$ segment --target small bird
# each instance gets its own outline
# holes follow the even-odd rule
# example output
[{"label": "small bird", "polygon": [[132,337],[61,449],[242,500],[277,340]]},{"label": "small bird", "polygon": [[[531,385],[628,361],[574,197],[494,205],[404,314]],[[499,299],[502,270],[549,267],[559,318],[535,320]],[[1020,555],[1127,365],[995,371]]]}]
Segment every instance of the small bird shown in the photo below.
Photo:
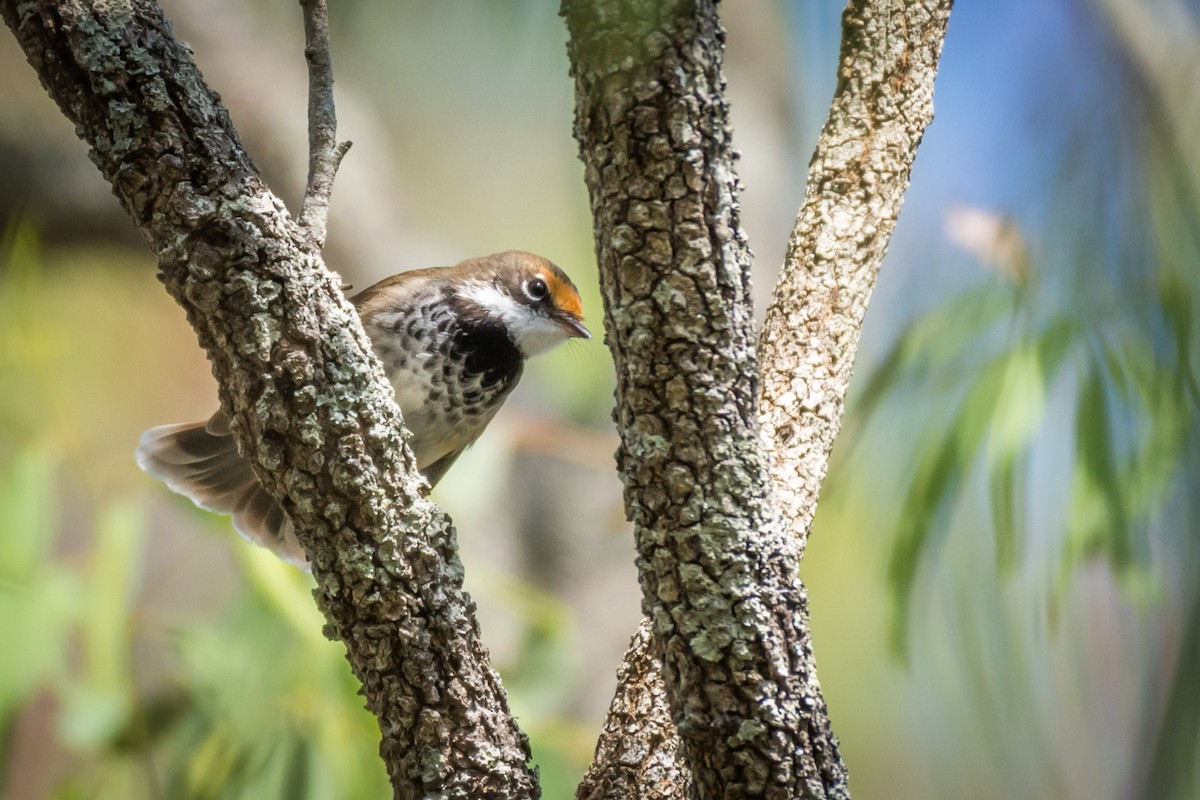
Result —
[{"label": "small bird", "polygon": [[[465,449],[479,437],[518,382],[526,360],[572,338],[591,338],[583,323],[580,295],[568,276],[549,260],[524,251],[508,251],[444,267],[421,269],[388,277],[351,298],[393,387],[418,467],[432,488]],[[307,569],[307,559],[296,538],[293,525],[275,498],[264,490],[236,448],[226,413],[219,411],[206,421],[153,427],[142,435],[136,454],[139,467],[207,510],[232,515],[235,527],[246,539],[268,548],[290,563]]]}]

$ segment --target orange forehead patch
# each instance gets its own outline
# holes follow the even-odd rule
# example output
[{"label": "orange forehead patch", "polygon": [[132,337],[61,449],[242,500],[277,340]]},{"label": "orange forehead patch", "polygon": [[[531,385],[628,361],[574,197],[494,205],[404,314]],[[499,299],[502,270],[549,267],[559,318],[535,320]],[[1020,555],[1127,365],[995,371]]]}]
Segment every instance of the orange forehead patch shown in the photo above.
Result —
[{"label": "orange forehead patch", "polygon": [[555,306],[578,319],[582,319],[582,311],[581,300],[577,290],[573,285],[555,273],[551,272],[545,276],[550,295]]}]

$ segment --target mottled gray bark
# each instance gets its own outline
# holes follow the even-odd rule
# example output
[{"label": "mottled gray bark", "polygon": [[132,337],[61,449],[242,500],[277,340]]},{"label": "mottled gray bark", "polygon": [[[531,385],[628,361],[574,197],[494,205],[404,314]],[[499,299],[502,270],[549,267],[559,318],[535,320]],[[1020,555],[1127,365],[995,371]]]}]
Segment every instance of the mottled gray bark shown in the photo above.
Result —
[{"label": "mottled gray bark", "polygon": [[0,0],[0,11],[46,88],[89,145],[95,162],[159,259],[161,280],[184,309],[213,365],[239,444],[265,486],[282,499],[310,559],[328,635],[341,639],[383,733],[381,748],[397,797],[521,798],[538,796],[526,741],[508,713],[506,697],[479,641],[471,601],[461,588],[462,570],[449,520],[421,495],[421,482],[402,438],[399,412],[355,314],[301,229],[261,181],[216,96],[204,85],[187,48],[176,41],[157,6],[145,0],[106,4],[71,0]]},{"label": "mottled gray bark", "polygon": [[[838,89],[810,169],[807,194],[762,336],[761,442],[770,459],[772,483],[785,527],[795,533],[802,554],[832,444],[840,425],[844,397],[866,305],[894,223],[922,133],[932,118],[932,88],[952,0],[852,0],[845,11]],[[683,199],[678,178],[708,167],[700,188],[704,198],[734,199],[719,75],[719,30],[710,4],[677,4],[677,19],[694,12],[690,25],[658,29],[652,11],[604,3],[591,14],[568,0],[564,5],[572,27],[572,61],[581,108],[578,131],[597,217],[597,250],[610,258],[609,333],[620,365],[622,353],[649,345],[677,357],[688,342],[723,350],[728,330],[708,328],[713,305],[747,302],[745,296],[708,294],[699,313],[676,297],[709,292],[710,286],[695,280],[695,230],[671,203]],[[635,798],[676,800],[689,795],[716,796],[711,785],[691,787],[680,740],[661,704],[670,701],[676,719],[688,722],[687,700],[677,697],[683,681],[667,672],[667,688],[657,679],[655,649],[672,644],[655,640],[646,622],[626,655],[610,715],[579,797],[587,800]],[[640,396],[655,391],[654,374],[625,376],[618,388],[618,420],[661,433],[673,455],[677,415],[691,353],[679,360],[684,374],[675,377],[660,357],[657,404]],[[697,623],[676,592],[650,594],[660,568],[704,553],[692,543],[700,528],[688,519],[676,534],[686,545],[665,558],[659,551],[670,535],[656,534],[648,561],[639,529],[643,582],[655,629],[669,636]],[[848,796],[845,774],[821,704],[803,708],[807,726],[819,734],[815,757],[798,763],[807,776],[803,796]],[[693,605],[727,606],[720,586],[709,584],[688,600]],[[791,598],[770,594],[760,612],[765,619],[791,606]],[[647,250],[666,253],[648,279],[636,258]],[[722,690],[725,675],[707,668],[705,653],[696,653],[701,663],[675,667],[701,676],[715,672]],[[728,217],[706,205],[703,221],[720,232],[729,228]],[[803,588],[799,589],[797,640],[807,654]],[[652,315],[640,310],[648,283],[652,299],[671,298]],[[810,657],[798,661],[817,701],[820,697]],[[661,166],[662,155],[683,149],[680,172]],[[627,501],[635,512],[641,502],[636,477],[627,481]],[[664,314],[687,332],[660,340]],[[690,291],[676,296],[669,281],[672,264]],[[646,774],[681,776],[683,784],[646,781]],[[715,103],[720,109],[706,127],[699,112]],[[709,781],[718,787],[744,759]],[[767,690],[761,699],[771,713],[779,701]],[[743,365],[747,390],[754,380],[753,363]],[[693,429],[684,427],[683,449],[690,452]],[[643,208],[667,207],[649,222]],[[688,106],[689,113],[672,114],[671,103]],[[745,248],[732,251],[744,270]],[[702,385],[685,391],[709,393],[715,387]],[[697,62],[706,63],[704,78],[696,77]],[[623,466],[639,456],[622,451]],[[683,137],[699,133],[700,147]],[[624,441],[639,443],[636,429]],[[712,408],[720,420],[735,418]],[[673,89],[683,96],[662,100]],[[620,319],[636,310],[635,322]],[[658,419],[644,422],[647,409]],[[607,24],[611,37],[596,31]]]},{"label": "mottled gray bark", "polygon": [[847,797],[846,775],[818,686],[808,633],[805,592],[797,573],[800,550],[773,502],[758,424],[756,341],[749,292],[749,252],[738,221],[734,162],[721,68],[723,37],[713,1],[565,0],[570,56],[576,84],[576,127],[590,193],[605,309],[605,328],[617,371],[618,462],[625,485],[626,512],[634,524],[644,602],[682,755],[692,775],[691,792],[698,798]]},{"label": "mottled gray bark", "polygon": [[[576,800],[684,800],[692,794],[692,778],[683,753],[662,676],[662,663],[655,654],[656,645],[650,620],[643,618],[617,672],[617,686],[591,762],[576,794]],[[670,776],[662,780],[647,780],[649,776]]]},{"label": "mottled gray bark", "polygon": [[[648,626],[635,638],[583,797],[847,797],[846,777],[816,680],[797,563],[810,516],[835,431],[863,312],[923,129],[950,0],[854,0],[848,8],[838,95],[814,162],[806,200],[763,338],[765,389],[760,399],[748,289],[748,252],[737,221],[736,183],[721,73],[722,36],[713,2],[567,1],[580,137],[594,212],[609,335],[618,368],[618,421],[627,510],[635,525]],[[48,90],[92,147],[92,157],[160,259],[161,279],[185,309],[211,359],[243,450],[295,519],[316,576],[329,634],[342,640],[384,734],[381,748],[398,797],[535,797],[527,747],[479,641],[448,519],[422,497],[391,395],[355,316],[316,254],[338,149],[331,130],[315,147],[305,227],[295,224],[259,178],[224,112],[153,5],[0,0],[0,9]],[[772,469],[784,499],[782,513],[773,495],[763,443],[778,448]]]},{"label": "mottled gray bark", "polygon": [[806,193],[767,315],[761,337],[763,391],[760,404],[764,438],[771,452],[771,471],[782,513],[804,548],[843,412],[846,393],[868,302],[906,191],[917,147],[933,115],[933,87],[953,0],[852,0],[845,9],[837,89],[809,169]]}]

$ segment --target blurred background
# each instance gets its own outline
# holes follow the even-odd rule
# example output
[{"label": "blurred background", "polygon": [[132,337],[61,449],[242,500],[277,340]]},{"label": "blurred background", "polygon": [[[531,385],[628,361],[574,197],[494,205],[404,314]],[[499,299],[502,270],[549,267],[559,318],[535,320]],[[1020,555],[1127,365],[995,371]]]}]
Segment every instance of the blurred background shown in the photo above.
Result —
[{"label": "blurred background", "polygon": [[[1196,303],[1200,298],[1200,4],[1193,0],[960,0],[952,18],[930,127],[868,318],[846,421],[804,563],[821,680],[858,798],[1200,798],[1200,443]],[[323,641],[307,577],[242,543],[229,527],[138,472],[131,453],[143,428],[209,415],[216,388],[182,313],[162,291],[144,245],[6,32],[0,36],[0,678],[0,798],[357,798],[389,796],[374,722],[363,710],[339,646]],[[548,255],[576,278],[593,329],[601,320],[586,194],[574,143],[564,27],[552,2],[342,0],[331,11],[341,134],[354,141],[335,190],[328,263],[359,289],[393,272],[516,247]],[[547,798],[567,797],[588,763],[621,655],[639,616],[639,593],[613,460],[611,359],[598,340],[535,360],[515,398],[434,493],[454,517],[484,634],[542,770]],[[805,169],[834,87],[841,1],[727,0],[728,76],[761,314],[803,191]],[[275,190],[296,209],[305,167],[305,76],[298,8],[264,0],[173,0],[164,4]]]}]

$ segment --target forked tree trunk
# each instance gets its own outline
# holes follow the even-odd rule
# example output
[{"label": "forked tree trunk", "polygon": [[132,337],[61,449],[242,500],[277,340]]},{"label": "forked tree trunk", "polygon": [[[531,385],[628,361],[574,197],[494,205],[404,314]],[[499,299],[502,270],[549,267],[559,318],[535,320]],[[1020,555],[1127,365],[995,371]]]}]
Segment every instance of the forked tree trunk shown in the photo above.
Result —
[{"label": "forked tree trunk", "polygon": [[686,797],[848,797],[847,777],[822,699],[809,643],[806,598],[794,568],[803,550],[841,415],[863,317],[906,188],[921,135],[932,118],[932,89],[953,0],[852,0],[845,10],[837,92],[810,168],[806,195],[762,335],[762,366],[756,364],[747,288],[749,255],[737,224],[736,187],[721,65],[723,38],[714,1],[564,0],[577,98],[576,133],[586,167],[606,304],[606,329],[618,364],[618,423],[627,508],[637,528],[644,608],[648,616],[626,655],[608,720],[578,797],[582,800],[674,800]]},{"label": "forked tree trunk", "polygon": [[[749,252],[738,224],[733,150],[721,68],[723,37],[713,0],[565,0],[578,102],[577,127],[592,199],[609,337],[618,371],[618,423],[627,511],[635,524],[647,619],[626,659],[612,711],[580,796],[591,798],[848,797],[846,776],[816,679],[798,563],[841,410],[862,316],[931,107],[930,94],[951,0],[853,0],[847,8],[838,93],[816,157],[806,200],[764,335],[763,393],[748,292]],[[187,314],[212,363],[241,448],[295,521],[317,580],[316,596],[332,636],[341,640],[383,734],[381,749],[397,797],[518,798],[539,796],[527,746],[481,644],[449,520],[421,495],[392,394],[357,319],[319,258],[320,228],[298,226],[260,179],[224,111],[152,1],[103,4],[81,0],[0,0],[0,11],[50,94],[91,147],[91,156],[160,260],[160,278]]]},{"label": "forked tree trunk", "polygon": [[778,511],[769,482],[769,460],[759,435],[756,333],[750,299],[750,254],[738,218],[737,183],[722,68],[723,35],[713,2],[682,0],[569,0],[563,5],[571,36],[569,50],[576,81],[576,124],[591,200],[608,338],[617,371],[618,464],[625,484],[626,513],[634,524],[643,601],[685,762],[698,798],[846,796],[846,774],[819,689],[807,626],[807,601],[799,576],[799,543]]}]

